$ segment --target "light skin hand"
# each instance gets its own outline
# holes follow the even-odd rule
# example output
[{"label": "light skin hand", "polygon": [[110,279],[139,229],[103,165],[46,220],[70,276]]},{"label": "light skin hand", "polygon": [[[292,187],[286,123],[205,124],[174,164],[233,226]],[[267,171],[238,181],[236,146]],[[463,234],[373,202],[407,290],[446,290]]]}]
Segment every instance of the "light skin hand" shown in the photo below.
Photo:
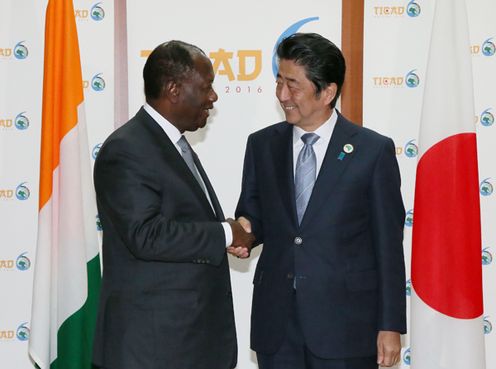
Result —
[{"label": "light skin hand", "polygon": [[377,363],[382,367],[390,367],[397,364],[400,360],[401,344],[400,333],[393,331],[379,331],[377,339]]},{"label": "light skin hand", "polygon": [[241,216],[242,217],[237,218],[237,220],[247,233],[251,233],[252,231],[251,226],[251,222],[247,219],[245,217]]}]

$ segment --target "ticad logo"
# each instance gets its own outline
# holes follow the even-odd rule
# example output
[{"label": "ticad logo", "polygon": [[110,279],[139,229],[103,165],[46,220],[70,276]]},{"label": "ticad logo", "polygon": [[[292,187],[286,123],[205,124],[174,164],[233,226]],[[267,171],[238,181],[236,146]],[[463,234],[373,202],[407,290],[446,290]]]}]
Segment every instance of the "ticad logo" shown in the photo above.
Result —
[{"label": "ticad logo", "polygon": [[486,127],[492,126],[494,124],[495,118],[491,111],[493,109],[489,108],[482,112],[479,119],[481,124],[482,125]]},{"label": "ticad logo", "polygon": [[415,0],[410,0],[406,6],[402,6],[385,4],[377,5],[372,8],[373,15],[377,17],[402,17],[407,16],[413,18],[418,17],[421,13],[421,8],[418,2],[415,2]]},{"label": "ticad logo", "polygon": [[26,256],[27,252],[25,252],[23,253],[17,257],[16,261],[16,265],[17,269],[21,271],[26,271],[30,269],[31,263],[30,259]]},{"label": "ticad logo", "polygon": [[30,191],[28,187],[26,185],[27,182],[23,182],[17,186],[15,191],[15,195],[17,199],[23,201],[29,199],[30,195]]},{"label": "ticad logo", "polygon": [[411,209],[406,212],[405,221],[405,226],[408,227],[412,227],[413,225],[414,217],[414,213],[413,209]]},{"label": "ticad logo", "polygon": [[488,38],[480,44],[474,44],[470,46],[471,53],[474,55],[478,55],[482,54],[483,56],[490,57],[495,55],[496,51],[496,45],[493,39],[493,37],[489,37],[491,38]]},{"label": "ticad logo", "polygon": [[16,45],[12,48],[13,47],[8,47],[6,48],[0,47],[0,59],[10,59],[14,58],[18,60],[23,60],[27,58],[29,54],[29,52],[28,48],[25,44],[25,41],[23,41],[16,43]]},{"label": "ticad logo", "polygon": [[226,76],[229,81],[237,80],[238,81],[251,81],[256,79],[260,75],[262,68],[262,50],[237,50],[236,55],[238,67],[237,74],[234,73],[232,62],[234,55],[234,51],[227,51],[224,49],[220,48],[216,51],[211,51],[209,54],[210,59],[212,59],[212,63],[215,74],[219,76]]},{"label": "ticad logo", "polygon": [[404,148],[404,151],[405,155],[409,158],[414,158],[418,156],[418,147],[415,143],[415,139],[414,139],[407,142]]},{"label": "ticad logo", "polygon": [[29,53],[28,49],[24,44],[25,41],[20,41],[22,42],[17,43],[14,48],[14,57],[21,60],[27,58]]},{"label": "ticad logo", "polygon": [[18,130],[23,131],[28,129],[30,124],[29,118],[26,116],[26,112],[22,112],[17,115],[14,119],[11,117],[0,117],[0,130],[6,130],[4,131],[14,130],[14,128]]},{"label": "ticad logo", "polygon": [[411,349],[412,348],[408,347],[403,354],[403,361],[405,365],[411,365]]},{"label": "ticad logo", "polygon": [[97,157],[102,145],[102,143],[98,143],[100,144],[95,145],[92,151],[92,158],[95,160]]},{"label": "ticad logo", "polygon": [[103,73],[99,73],[94,76],[91,81],[91,86],[93,90],[99,92],[104,90],[106,86],[105,80],[103,79],[102,74]]},{"label": "ticad logo", "polygon": [[404,76],[393,75],[391,76],[373,76],[372,79],[374,87],[387,88],[397,88],[402,87],[415,88],[419,86],[420,82],[420,78],[416,71],[418,70],[414,69],[410,71]]},{"label": "ticad logo", "polygon": [[483,320],[484,334],[487,335],[491,333],[493,328],[492,329],[492,324],[489,319],[489,316],[484,316]]},{"label": "ticad logo", "polygon": [[29,340],[30,330],[26,325],[29,323],[25,322],[18,326],[18,327],[16,331],[16,336],[19,341],[27,341]]},{"label": "ticad logo", "polygon": [[480,184],[480,194],[483,196],[488,196],[492,195],[493,191],[493,186],[491,182],[489,180],[492,178],[485,178]]},{"label": "ticad logo", "polygon": [[489,247],[482,249],[482,265],[486,266],[491,264],[493,259],[492,253],[488,250],[491,248]]},{"label": "ticad logo", "polygon": [[308,18],[304,18],[289,26],[278,38],[273,49],[272,62],[272,69],[274,77],[277,77],[278,71],[277,55],[276,52],[279,45],[284,39],[299,31],[300,28],[307,23],[319,20],[319,17],[310,17]]},{"label": "ticad logo", "polygon": [[412,292],[412,284],[411,279],[410,279],[406,281],[406,296],[410,297]]},{"label": "ticad logo", "polygon": [[93,5],[90,11],[90,15],[92,19],[96,21],[100,21],[104,19],[105,17],[105,12],[101,4],[103,4],[100,2]]},{"label": "ticad logo", "polygon": [[99,215],[98,213],[95,218],[96,223],[96,227],[97,231],[103,231],[103,229]]}]

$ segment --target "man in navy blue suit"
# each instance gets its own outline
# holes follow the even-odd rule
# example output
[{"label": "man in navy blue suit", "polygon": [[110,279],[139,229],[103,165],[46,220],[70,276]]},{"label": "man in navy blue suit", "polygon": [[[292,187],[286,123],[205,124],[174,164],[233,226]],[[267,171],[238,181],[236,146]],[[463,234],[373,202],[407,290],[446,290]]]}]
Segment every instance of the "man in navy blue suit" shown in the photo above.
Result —
[{"label": "man in navy blue suit", "polygon": [[[242,187],[236,215],[255,236],[257,244],[264,244],[255,272],[251,328],[251,348],[256,351],[260,369],[369,369],[397,364],[400,357],[400,334],[406,332],[405,272],[402,242],[405,213],[400,191],[400,177],[393,140],[350,122],[334,108],[344,81],[345,63],[342,53],[333,43],[319,35],[298,33],[286,38],[278,47],[279,69],[277,80],[276,94],[287,120],[251,134],[248,139],[245,157]],[[246,258],[250,250],[232,247],[230,252]]]}]

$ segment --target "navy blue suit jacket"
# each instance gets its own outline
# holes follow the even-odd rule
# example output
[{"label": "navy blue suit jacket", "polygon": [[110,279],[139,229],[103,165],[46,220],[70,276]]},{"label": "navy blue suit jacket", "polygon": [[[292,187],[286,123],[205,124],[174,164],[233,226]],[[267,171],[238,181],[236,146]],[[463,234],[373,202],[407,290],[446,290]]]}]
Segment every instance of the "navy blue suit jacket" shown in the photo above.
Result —
[{"label": "navy blue suit jacket", "polygon": [[[264,244],[255,272],[251,328],[251,346],[255,351],[268,354],[276,352],[284,338],[289,309],[293,296],[293,279],[297,277],[297,301],[300,321],[307,345],[314,354],[322,358],[343,358],[375,355],[378,330],[406,331],[405,271],[402,242],[405,213],[400,191],[400,177],[393,141],[366,128],[351,124],[340,113],[301,225],[297,221],[294,191],[292,125],[282,122],[253,133],[248,139],[244,165],[242,190],[235,216],[246,216],[250,221],[258,243]],[[344,153],[344,144],[354,145],[352,153]]]}]

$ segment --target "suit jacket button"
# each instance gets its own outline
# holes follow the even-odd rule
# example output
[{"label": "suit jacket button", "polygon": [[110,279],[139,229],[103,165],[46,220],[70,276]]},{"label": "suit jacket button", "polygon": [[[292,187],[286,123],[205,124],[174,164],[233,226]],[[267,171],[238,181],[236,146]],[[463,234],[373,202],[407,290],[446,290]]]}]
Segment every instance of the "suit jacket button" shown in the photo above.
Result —
[{"label": "suit jacket button", "polygon": [[294,242],[295,245],[301,245],[303,243],[303,239],[300,237],[295,237]]},{"label": "suit jacket button", "polygon": [[294,274],[292,273],[288,273],[287,275],[287,279],[292,279],[290,280],[294,279]]}]

